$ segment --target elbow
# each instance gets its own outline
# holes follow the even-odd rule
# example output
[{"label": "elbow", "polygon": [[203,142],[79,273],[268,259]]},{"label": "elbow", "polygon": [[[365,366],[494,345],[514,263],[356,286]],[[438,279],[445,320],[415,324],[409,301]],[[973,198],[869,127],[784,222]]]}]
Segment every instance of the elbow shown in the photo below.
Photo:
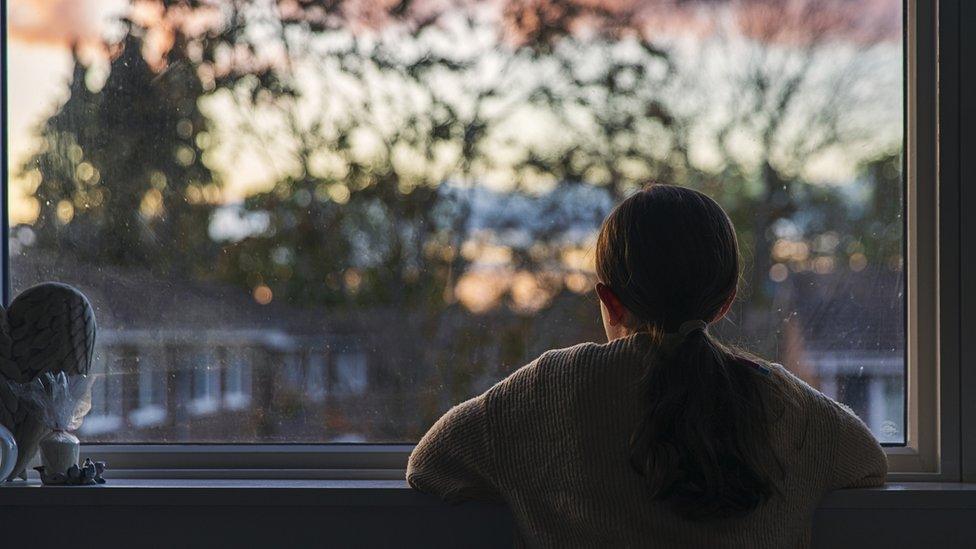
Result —
[{"label": "elbow", "polygon": [[880,487],[884,485],[886,481],[888,467],[886,455],[879,449],[878,453],[873,461],[872,466],[868,468],[867,472],[850,483],[844,488],[869,488]]},{"label": "elbow", "polygon": [[883,474],[874,474],[863,477],[849,484],[846,488],[871,488],[880,487],[884,485],[886,481],[886,474],[882,473]]},{"label": "elbow", "polygon": [[408,465],[408,467],[405,475],[405,479],[408,485],[413,489],[421,492],[430,493],[429,489],[425,487],[425,483],[423,481],[423,476],[419,472]]},{"label": "elbow", "polygon": [[413,489],[421,492],[425,492],[419,480],[419,476],[415,474],[410,471],[406,472],[406,481],[409,486]]},{"label": "elbow", "polygon": [[419,491],[424,491],[422,479],[422,474],[423,448],[419,444],[411,453],[408,459],[405,474],[405,478],[409,486]]},{"label": "elbow", "polygon": [[866,476],[865,482],[870,483],[866,486],[875,487],[885,485],[888,469],[887,455],[879,444],[876,448],[876,453],[873,467],[869,475]]},{"label": "elbow", "polygon": [[870,487],[876,487],[883,486],[886,481],[888,470],[888,466],[887,457],[883,450],[879,454],[876,468],[873,474],[869,475],[867,481]]}]

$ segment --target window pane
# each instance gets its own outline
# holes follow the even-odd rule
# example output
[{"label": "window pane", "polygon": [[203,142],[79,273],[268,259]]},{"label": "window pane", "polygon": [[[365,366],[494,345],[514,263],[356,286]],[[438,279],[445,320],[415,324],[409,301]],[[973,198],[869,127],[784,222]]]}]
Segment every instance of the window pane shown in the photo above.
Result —
[{"label": "window pane", "polygon": [[124,362],[110,350],[100,349],[93,355],[92,372],[94,378],[92,389],[92,407],[80,430],[81,434],[91,437],[95,437],[116,431],[123,425],[123,401],[122,384],[123,374],[120,367]]},{"label": "window pane", "polygon": [[246,410],[251,405],[253,354],[246,348],[228,349],[224,404],[228,408],[234,410]]},{"label": "window pane", "polygon": [[330,13],[315,3],[291,2],[72,2],[69,15],[35,0],[9,0],[10,264],[14,293],[47,279],[74,284],[89,296],[100,324],[93,409],[82,432],[87,441],[168,442],[413,442],[452,404],[472,396],[548,349],[604,339],[592,291],[594,233],[612,205],[647,181],[666,181],[701,189],[721,202],[736,222],[745,262],[742,293],[729,319],[715,329],[724,339],[782,363],[808,382],[851,406],[883,442],[905,442],[905,334],[902,3],[898,0],[694,1],[409,3],[404,9],[385,9],[383,3],[349,0]]},{"label": "window pane", "polygon": [[368,389],[367,356],[361,352],[347,352],[337,354],[335,360],[335,367],[334,392],[341,394],[364,394]]},{"label": "window pane", "polygon": [[306,374],[306,389],[308,397],[313,400],[323,400],[327,392],[327,357],[324,353],[318,352],[313,352],[309,355],[308,364],[308,368]]},{"label": "window pane", "polygon": [[132,425],[143,428],[165,424],[167,411],[166,387],[167,383],[164,353],[157,347],[148,347],[140,350],[133,361],[137,383],[137,400],[134,408],[129,413],[129,421]]}]

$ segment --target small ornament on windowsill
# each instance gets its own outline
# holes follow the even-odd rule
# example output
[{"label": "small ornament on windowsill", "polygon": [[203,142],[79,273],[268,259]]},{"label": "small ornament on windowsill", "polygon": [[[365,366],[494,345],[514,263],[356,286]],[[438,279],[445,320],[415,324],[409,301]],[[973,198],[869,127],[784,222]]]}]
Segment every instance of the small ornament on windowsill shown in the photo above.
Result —
[{"label": "small ornament on windowsill", "polygon": [[100,484],[105,484],[105,480],[102,476],[106,468],[105,462],[93,462],[90,458],[86,458],[84,464],[80,467],[76,464],[71,465],[64,474],[56,472],[47,475],[45,466],[34,467],[39,474],[43,485],[61,485],[86,486]]},{"label": "small ornament on windowsill", "polygon": [[5,308],[0,305],[0,425],[10,432],[10,437],[0,436],[0,472],[7,473],[0,483],[17,478],[27,480],[26,469],[37,453],[42,438],[49,434],[51,427],[43,420],[45,414],[19,393],[17,387],[36,382],[47,374],[63,374],[71,377],[88,374],[90,370],[96,334],[94,311],[86,297],[76,289],[62,283],[43,283],[26,290],[19,295]]},{"label": "small ornament on windowsill", "polygon": [[[83,472],[79,465],[80,441],[70,432],[81,427],[84,417],[90,409],[91,391],[91,377],[84,375],[66,375],[63,371],[56,374],[48,372],[25,384],[9,384],[11,391],[20,398],[21,402],[30,407],[37,420],[50,431],[39,440],[42,468],[41,473],[43,484],[79,484],[88,469]],[[90,477],[95,478],[98,469],[92,464]]]}]

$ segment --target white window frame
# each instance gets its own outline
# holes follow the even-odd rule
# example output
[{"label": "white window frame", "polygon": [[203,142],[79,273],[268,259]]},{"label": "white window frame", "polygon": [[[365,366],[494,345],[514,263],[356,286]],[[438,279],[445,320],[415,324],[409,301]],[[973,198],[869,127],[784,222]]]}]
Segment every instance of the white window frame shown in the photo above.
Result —
[{"label": "white window frame", "polygon": [[[958,480],[962,477],[960,448],[963,441],[976,448],[976,435],[961,437],[960,382],[962,337],[959,304],[961,278],[959,269],[960,223],[958,211],[959,179],[950,175],[951,150],[940,150],[938,137],[944,133],[943,123],[959,115],[958,96],[954,106],[940,103],[946,91],[939,85],[958,84],[959,60],[955,58],[947,68],[940,66],[943,34],[958,42],[960,29],[940,28],[940,20],[950,24],[958,13],[960,0],[923,1],[907,0],[905,21],[906,91],[906,223],[907,313],[906,445],[886,448],[889,460],[889,480]],[[83,454],[109,461],[115,473],[132,477],[401,478],[412,444],[230,445],[114,445],[96,444],[83,447]],[[7,174],[6,147],[3,147],[3,177]],[[0,247],[7,258],[8,242],[3,237]],[[3,212],[7,206],[7,188],[3,186]],[[4,281],[4,299],[9,299],[8,281]],[[6,129],[6,108],[3,112],[3,125]]]},{"label": "white window frame", "polygon": [[959,410],[958,395],[952,388],[958,386],[959,369],[958,354],[952,350],[958,346],[958,303],[952,304],[953,288],[958,288],[959,271],[951,268],[958,259],[959,234],[952,226],[951,204],[946,197],[958,194],[958,182],[948,177],[943,164],[944,152],[939,145],[942,117],[948,113],[940,112],[940,80],[939,51],[940,16],[938,3],[910,0],[906,4],[905,32],[906,78],[906,139],[905,143],[907,311],[906,445],[886,448],[889,462],[889,480],[959,480],[958,441]]}]

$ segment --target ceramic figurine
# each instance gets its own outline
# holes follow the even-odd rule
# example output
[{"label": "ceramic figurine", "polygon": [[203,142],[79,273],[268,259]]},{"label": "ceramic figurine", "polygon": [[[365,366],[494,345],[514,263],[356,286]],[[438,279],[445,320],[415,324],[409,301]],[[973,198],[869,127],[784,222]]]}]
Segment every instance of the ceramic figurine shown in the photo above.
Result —
[{"label": "ceramic figurine", "polygon": [[14,435],[5,427],[0,424],[0,479],[7,479],[13,471],[17,461],[18,449]]},{"label": "ceramic figurine", "polygon": [[80,448],[79,439],[71,433],[63,430],[52,430],[49,434],[44,436],[39,443],[42,464],[47,471],[67,472],[70,468],[79,466]]},{"label": "ceramic figurine", "polygon": [[43,374],[63,372],[70,376],[88,373],[91,366],[96,330],[93,308],[83,294],[68,285],[56,283],[43,283],[26,290],[16,297],[5,311],[0,307],[0,424],[11,431],[19,448],[18,457],[10,474],[0,477],[0,481],[14,477],[26,478],[25,470],[37,451],[39,442],[51,430],[43,424],[39,414],[13,393],[12,385],[32,382]]},{"label": "ceramic figurine", "polygon": [[39,443],[43,465],[49,473],[65,473],[72,467],[78,467],[80,448],[79,440],[70,431],[77,429],[82,425],[83,419],[90,409],[91,394],[90,389],[92,377],[85,375],[66,375],[63,371],[56,374],[46,372],[33,381],[23,384],[9,384],[15,395],[19,396],[21,405],[26,405],[32,417],[36,417],[43,426],[49,430],[42,438]]},{"label": "ceramic figurine", "polygon": [[48,485],[78,485],[83,486],[99,484],[103,484],[106,482],[102,475],[106,468],[105,462],[94,462],[90,459],[86,459],[84,464],[80,467],[76,465],[71,466],[65,473],[48,473],[44,466],[34,468],[38,471],[43,484]]}]

